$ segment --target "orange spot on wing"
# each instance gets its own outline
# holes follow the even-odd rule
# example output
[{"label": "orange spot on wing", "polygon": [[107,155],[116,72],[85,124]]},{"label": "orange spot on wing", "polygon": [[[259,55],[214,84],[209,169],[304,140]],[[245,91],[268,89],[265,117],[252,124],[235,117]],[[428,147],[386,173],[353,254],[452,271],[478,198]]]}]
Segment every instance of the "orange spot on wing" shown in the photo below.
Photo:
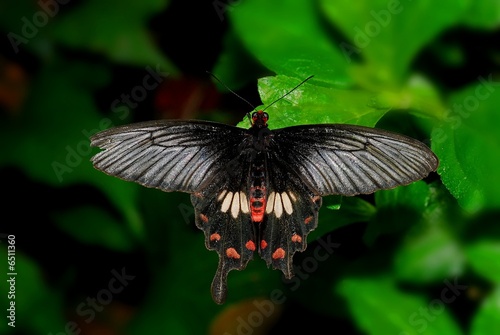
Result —
[{"label": "orange spot on wing", "polygon": [[209,222],[208,221],[208,217],[206,215],[202,214],[199,215],[199,216],[201,220],[205,223]]},{"label": "orange spot on wing", "polygon": [[250,240],[245,244],[245,245],[248,250],[255,251],[256,247],[254,242]]},{"label": "orange spot on wing", "polygon": [[292,243],[293,242],[300,243],[302,242],[302,238],[301,236],[297,234],[293,234],[291,238]]},{"label": "orange spot on wing", "polygon": [[241,256],[240,255],[234,248],[229,248],[227,249],[226,250],[226,255],[228,258],[239,259],[240,259]]},{"label": "orange spot on wing", "polygon": [[272,258],[275,260],[279,259],[283,259],[284,258],[286,253],[284,249],[282,248],[277,248],[273,254],[272,253]]},{"label": "orange spot on wing", "polygon": [[261,249],[265,249],[267,246],[268,245],[266,241],[265,240],[261,240],[260,247]]},{"label": "orange spot on wing", "polygon": [[209,238],[211,242],[212,241],[218,241],[222,238],[221,237],[218,233],[214,233],[212,234],[211,234]]},{"label": "orange spot on wing", "polygon": [[304,221],[305,224],[309,224],[313,219],[313,216],[308,216],[310,217],[307,217]]}]

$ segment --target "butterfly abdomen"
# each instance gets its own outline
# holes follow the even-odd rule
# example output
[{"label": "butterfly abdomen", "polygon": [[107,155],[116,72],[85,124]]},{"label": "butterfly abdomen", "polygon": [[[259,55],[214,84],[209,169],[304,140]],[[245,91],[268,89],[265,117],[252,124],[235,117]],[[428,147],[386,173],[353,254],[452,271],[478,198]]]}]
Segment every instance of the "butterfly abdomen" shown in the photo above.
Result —
[{"label": "butterfly abdomen", "polygon": [[262,222],[264,217],[264,213],[266,202],[265,191],[265,187],[256,186],[251,188],[250,192],[251,194],[250,201],[251,217],[253,222]]},{"label": "butterfly abdomen", "polygon": [[251,162],[250,178],[251,182],[249,193],[251,216],[252,221],[258,223],[263,221],[266,206],[267,192],[265,164],[262,158],[262,154],[258,154],[255,160]]}]

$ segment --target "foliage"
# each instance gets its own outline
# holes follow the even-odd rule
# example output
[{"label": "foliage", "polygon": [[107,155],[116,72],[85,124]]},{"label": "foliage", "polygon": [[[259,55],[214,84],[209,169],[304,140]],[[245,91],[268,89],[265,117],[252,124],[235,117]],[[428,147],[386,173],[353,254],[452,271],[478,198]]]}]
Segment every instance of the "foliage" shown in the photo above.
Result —
[{"label": "foliage", "polygon": [[[21,218],[0,228],[2,234],[16,234],[17,306],[16,329],[0,322],[0,331],[5,334],[92,333],[103,327],[121,334],[167,333],[178,334],[214,334],[263,333],[297,328],[293,316],[314,320],[306,326],[309,330],[331,327],[344,334],[399,334],[478,335],[494,333],[499,326],[500,304],[500,227],[500,175],[496,168],[500,163],[498,70],[467,62],[467,44],[445,39],[466,32],[490,41],[483,58],[497,51],[491,37],[500,24],[500,8],[495,1],[450,0],[440,1],[268,1],[264,0],[212,1],[206,14],[228,27],[212,71],[234,91],[258,81],[258,91],[263,107],[277,101],[310,74],[313,78],[268,108],[271,128],[318,123],[347,123],[387,128],[428,142],[441,161],[437,173],[423,181],[366,197],[325,197],[318,229],[310,235],[308,250],[296,256],[297,276],[288,282],[257,259],[243,271],[229,274],[229,300],[223,307],[213,304],[208,290],[217,264],[217,255],[204,249],[203,234],[194,227],[192,209],[186,194],[167,194],[109,177],[93,169],[88,159],[96,152],[89,147],[88,137],[99,130],[140,119],[142,101],[134,101],[139,108],[115,99],[138,87],[146,87],[145,75],[163,84],[163,80],[182,77],[183,70],[159,48],[148,24],[153,15],[171,10],[178,15],[179,30],[167,34],[186,34],[182,21],[190,12],[175,12],[177,3],[158,0],[107,2],[93,0],[68,3],[21,1],[0,3],[0,27],[13,54],[9,57],[0,56],[0,64],[5,70],[27,57],[37,61],[18,104],[6,104],[6,86],[0,86],[0,100],[5,106],[0,127],[0,140],[3,144],[0,169],[15,176],[6,181],[6,217]],[[124,268],[133,278],[107,301],[113,271]],[[443,78],[438,68],[443,64],[454,71],[467,70],[459,84]],[[124,85],[113,78],[123,69],[140,75]],[[96,296],[102,308],[86,314],[86,298]],[[6,309],[9,304],[7,286],[0,285],[0,305]],[[50,267],[52,256],[58,259],[66,253],[71,260]],[[121,90],[100,99],[115,84]],[[153,100],[154,90],[145,89],[147,102]],[[27,220],[33,207],[44,211],[31,213],[39,219]],[[5,239],[2,235],[2,256],[7,254]],[[248,127],[246,116],[237,126]],[[2,272],[0,278],[4,284],[8,273]]]}]

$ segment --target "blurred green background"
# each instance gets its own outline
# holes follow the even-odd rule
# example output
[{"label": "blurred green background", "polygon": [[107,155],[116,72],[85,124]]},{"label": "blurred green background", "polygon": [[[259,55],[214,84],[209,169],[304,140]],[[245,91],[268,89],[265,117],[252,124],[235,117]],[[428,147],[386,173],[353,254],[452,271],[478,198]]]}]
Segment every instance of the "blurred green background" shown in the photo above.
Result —
[{"label": "blurred green background", "polygon": [[[435,2],[420,0],[313,0],[119,1],[115,0],[1,0],[0,5],[0,28],[3,37],[0,47],[0,167],[2,183],[0,242],[0,334],[257,334],[294,333],[300,327],[312,333],[404,335],[425,334],[448,335],[492,335],[500,329],[500,113],[500,2],[496,0],[446,0]],[[228,301],[220,307],[212,301],[209,290],[219,257],[205,249],[203,233],[196,228],[188,195],[148,189],[110,177],[93,169],[89,159],[97,151],[89,146],[89,135],[112,126],[144,120],[166,118],[208,119],[248,127],[248,105],[212,81],[206,70],[215,74],[229,87],[256,106],[273,102],[310,74],[315,77],[269,109],[271,128],[310,123],[352,123],[389,129],[412,136],[430,145],[442,162],[437,172],[412,185],[357,198],[325,197],[317,229],[309,237],[307,251],[295,255],[296,277],[288,282],[256,256],[244,271],[230,272]],[[16,286],[10,287],[7,248],[14,235]],[[15,302],[15,328],[8,317],[10,303]]]}]

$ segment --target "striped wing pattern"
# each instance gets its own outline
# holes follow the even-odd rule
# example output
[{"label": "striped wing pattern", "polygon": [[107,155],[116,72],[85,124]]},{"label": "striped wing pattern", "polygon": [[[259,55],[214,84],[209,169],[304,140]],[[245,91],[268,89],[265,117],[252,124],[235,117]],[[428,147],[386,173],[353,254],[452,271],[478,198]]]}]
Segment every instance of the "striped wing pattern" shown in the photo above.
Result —
[{"label": "striped wing pattern", "polygon": [[144,186],[156,188],[166,191],[172,191],[193,192],[199,188],[202,183],[207,182],[222,170],[226,169],[232,158],[238,155],[238,146],[245,137],[245,130],[227,125],[203,121],[153,121],[118,127],[106,130],[95,135],[91,138],[91,145],[105,150],[96,154],[92,159],[95,168],[109,174],[125,180],[136,182]]},{"label": "striped wing pattern", "polygon": [[352,125],[318,125],[290,127],[275,130],[271,145],[279,160],[286,163],[289,169],[295,171],[300,174],[303,181],[322,195],[336,194],[350,196],[358,194],[368,194],[381,189],[389,189],[401,185],[406,185],[425,177],[438,166],[438,159],[426,145],[412,138],[384,130]]}]

